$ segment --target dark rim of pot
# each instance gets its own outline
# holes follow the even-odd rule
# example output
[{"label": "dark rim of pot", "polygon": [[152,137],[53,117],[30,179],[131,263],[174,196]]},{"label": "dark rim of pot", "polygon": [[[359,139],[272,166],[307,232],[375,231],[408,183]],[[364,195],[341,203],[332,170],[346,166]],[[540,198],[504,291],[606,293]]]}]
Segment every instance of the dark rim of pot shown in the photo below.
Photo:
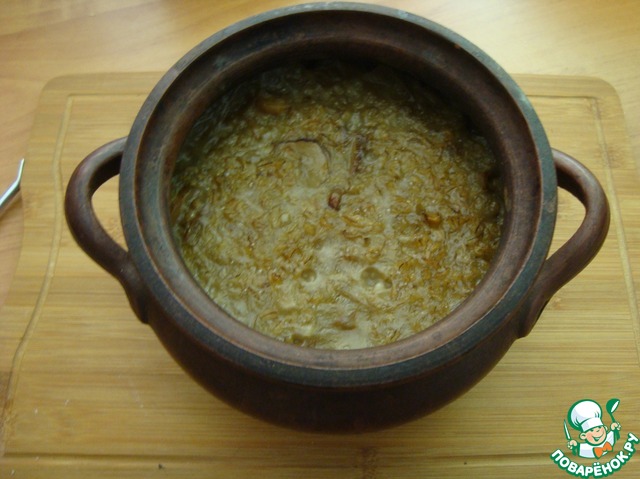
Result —
[{"label": "dark rim of pot", "polygon": [[[554,228],[556,205],[556,175],[547,138],[532,105],[510,76],[480,49],[458,35],[431,21],[394,9],[363,4],[323,3],[288,7],[256,16],[219,32],[195,47],[164,75],[144,103],[134,123],[125,148],[120,177],[120,205],[126,240],[133,260],[151,296],[162,312],[162,321],[174,321],[181,330],[220,357],[254,373],[296,384],[324,387],[354,387],[401,381],[423,374],[459,358],[491,334],[511,334],[515,340],[517,327],[505,328],[532,285],[547,254]],[[229,87],[248,75],[291,58],[335,56],[337,51],[342,56],[374,59],[419,76],[456,102],[479,126],[501,161],[507,208],[500,247],[486,275],[472,295],[445,318],[420,333],[389,345],[356,350],[326,350],[300,347],[269,338],[236,321],[214,304],[194,280],[180,257],[171,234],[167,203],[171,169],[182,143],[193,123],[211,101]]]}]

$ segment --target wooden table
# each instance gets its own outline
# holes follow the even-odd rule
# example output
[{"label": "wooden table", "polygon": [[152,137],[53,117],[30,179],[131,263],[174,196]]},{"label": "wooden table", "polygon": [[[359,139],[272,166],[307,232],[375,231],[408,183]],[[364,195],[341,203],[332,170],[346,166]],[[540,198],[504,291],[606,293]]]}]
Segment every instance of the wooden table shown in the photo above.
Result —
[{"label": "wooden table", "polygon": [[[178,2],[171,0],[62,0],[54,2],[26,2],[22,0],[3,0],[0,11],[0,190],[15,177],[18,160],[25,155],[40,92],[51,78],[73,73],[165,71],[189,49],[214,32],[242,18],[276,7],[300,2],[281,0],[256,1],[252,0],[186,0]],[[373,1],[419,14],[447,26],[481,47],[509,72],[588,76],[600,78],[610,83],[620,95],[634,159],[640,158],[640,30],[640,3],[634,0],[607,2],[599,0],[564,0],[551,2],[534,0],[433,0]],[[6,296],[16,265],[22,237],[22,213],[19,205],[3,218],[0,224],[0,305]]]},{"label": "wooden table", "polygon": [[[631,403],[639,396],[637,299],[640,244],[638,242],[637,160],[640,158],[640,3],[590,1],[531,2],[459,1],[459,2],[378,2],[420,14],[451,28],[481,47],[511,72],[546,76],[517,76],[539,110],[554,144],[582,158],[595,171],[614,201],[612,232],[601,257],[554,300],[533,334],[515,347],[493,373],[467,396],[433,417],[434,431],[448,445],[466,444],[468,456],[458,449],[428,453],[429,418],[397,430],[363,437],[336,438],[291,434],[251,421],[205,395],[172,364],[148,330],[131,319],[117,286],[89,263],[80,263],[91,279],[90,287],[105,286],[109,293],[97,300],[115,305],[118,326],[91,326],[80,316],[57,323],[56,302],[42,301],[40,327],[29,330],[27,312],[45,282],[29,285],[24,274],[31,264],[44,270],[50,265],[51,241],[44,247],[38,233],[58,235],[60,251],[75,254],[63,224],[51,224],[56,204],[46,187],[55,183],[43,171],[32,169],[25,185],[25,206],[20,201],[0,220],[0,408],[14,374],[25,378],[20,385],[13,384],[11,403],[5,405],[13,420],[0,437],[0,477],[137,477],[163,473],[175,477],[218,471],[219,477],[271,472],[271,476],[402,477],[568,477],[546,454],[559,448],[566,452],[561,425],[567,406],[593,392],[604,407],[606,393],[622,400],[618,416],[624,431],[640,434],[640,406]],[[60,181],[65,181],[76,158],[116,133],[126,134],[132,113],[160,73],[200,40],[240,18],[292,2],[173,1],[57,2],[56,4],[5,1],[0,9],[0,191],[12,181],[20,157],[44,168],[55,158],[63,162]],[[113,340],[135,335],[140,356],[116,363],[110,377],[129,384],[112,384],[113,389],[130,395],[107,404],[98,396],[110,383],[80,382],[102,368],[83,356],[63,333],[73,334],[79,323],[88,345],[102,344],[108,357],[120,351],[116,343],[92,343],[102,333]],[[83,128],[97,134],[89,102],[68,118],[76,122],[83,140],[68,147],[76,156],[65,156],[55,148],[64,145],[51,131],[64,113],[64,98],[91,90],[116,105],[110,115],[106,138],[96,136],[93,146],[82,133]],[[575,342],[570,337],[573,320],[586,310],[611,322],[606,327],[591,326]],[[148,415],[167,418],[161,395],[169,392],[184,406],[169,408],[174,414],[165,426],[191,428],[186,432],[154,429]],[[597,389],[583,387],[579,375],[586,347],[595,348]],[[568,235],[581,210],[562,196],[560,219],[567,220],[559,230],[556,244]],[[52,367],[72,367],[74,358],[85,361],[67,377],[47,384]],[[95,397],[82,406],[60,391],[79,386]],[[640,475],[640,457],[634,458],[615,477],[636,477]],[[484,444],[481,428],[488,427],[487,438],[499,439],[484,455],[477,444]],[[482,411],[486,418],[467,425],[469,411]],[[108,189],[104,195],[108,215],[116,193]],[[152,377],[158,375],[174,381],[168,391]],[[49,339],[65,351],[52,360]],[[97,417],[83,407],[102,406],[104,414]],[[145,391],[153,407],[134,395]],[[171,437],[188,440],[171,449]],[[60,297],[77,305],[83,296]],[[107,218],[117,232],[117,214]],[[177,398],[173,390],[178,385],[186,391]],[[15,355],[22,343],[29,351]],[[38,336],[52,327],[53,336]]]}]

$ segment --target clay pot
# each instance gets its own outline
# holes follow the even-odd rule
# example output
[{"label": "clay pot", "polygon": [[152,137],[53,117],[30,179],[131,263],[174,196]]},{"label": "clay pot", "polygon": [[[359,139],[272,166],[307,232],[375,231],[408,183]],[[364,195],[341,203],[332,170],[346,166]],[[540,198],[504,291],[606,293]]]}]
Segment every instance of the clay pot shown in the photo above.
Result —
[{"label": "clay pot", "polygon": [[[89,155],[78,167],[68,185],[65,208],[69,226],[80,246],[123,285],[136,316],[150,325],[174,358],[198,381],[223,400],[248,413],[282,425],[319,431],[358,431],[386,427],[429,413],[464,393],[493,368],[515,340],[528,334],[550,297],[590,262],[604,241],[610,221],[607,200],[595,177],[576,160],[551,149],[544,131],[524,93],[494,61],[463,38],[434,23],[401,11],[361,4],[311,4],[277,10],[243,21],[210,37],[190,51],[162,77],[141,108],[128,137],[109,143]],[[501,244],[489,270],[473,294],[446,318],[412,337],[381,347],[342,351],[305,348],[270,339],[231,318],[210,300],[186,269],[171,235],[168,208],[168,188],[175,160],[188,131],[205,108],[231,86],[257,72],[291,59],[328,58],[375,60],[412,74],[450,99],[481,129],[499,160],[504,181],[506,210]],[[120,174],[120,209],[127,250],[118,246],[99,224],[90,202],[93,194],[107,179]],[[556,217],[558,183],[585,204],[585,219],[572,238],[547,259]]]}]

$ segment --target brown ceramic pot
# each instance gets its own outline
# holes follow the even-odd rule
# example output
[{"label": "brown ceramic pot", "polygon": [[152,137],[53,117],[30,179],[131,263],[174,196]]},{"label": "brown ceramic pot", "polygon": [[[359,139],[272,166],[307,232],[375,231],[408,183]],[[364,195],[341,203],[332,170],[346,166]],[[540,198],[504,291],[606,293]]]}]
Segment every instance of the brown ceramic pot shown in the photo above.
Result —
[{"label": "brown ceramic pot", "polygon": [[[529,333],[550,296],[588,264],[603,244],[610,217],[606,197],[594,176],[574,159],[552,150],[533,108],[515,82],[483,52],[459,36],[434,23],[400,11],[362,4],[312,4],[277,10],[242,22],[218,33],[198,45],[165,74],[144,103],[127,138],[117,140],[96,150],[79,165],[68,185],[65,215],[78,244],[97,262],[120,281],[138,318],[149,324],[175,359],[196,379],[223,400],[248,413],[279,424],[318,431],[356,431],[386,427],[431,412],[462,394],[489,372],[516,339]],[[250,75],[286,60],[320,58],[367,59],[380,62],[415,75],[450,99],[480,127],[500,163],[505,186],[506,213],[501,244],[488,273],[471,296],[443,320],[415,336],[382,347],[341,351],[303,348],[266,337],[230,317],[210,300],[186,269],[171,236],[168,209],[168,189],[175,159],[188,131],[205,108],[229,87]],[[120,174],[120,210],[128,251],[117,245],[99,224],[90,202],[93,194],[108,178]],[[585,204],[585,219],[572,238],[547,259],[556,217],[558,183]]]}]

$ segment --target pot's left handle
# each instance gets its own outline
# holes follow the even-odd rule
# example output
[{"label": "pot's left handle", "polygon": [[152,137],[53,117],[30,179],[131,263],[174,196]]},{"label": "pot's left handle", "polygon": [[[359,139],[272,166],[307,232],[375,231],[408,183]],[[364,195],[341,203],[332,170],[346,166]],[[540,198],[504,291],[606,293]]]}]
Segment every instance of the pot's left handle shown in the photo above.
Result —
[{"label": "pot's left handle", "polygon": [[68,225],[74,238],[81,248],[96,262],[119,281],[124,289],[134,312],[142,321],[146,323],[146,292],[138,272],[128,252],[113,239],[101,225],[95,213],[92,202],[93,195],[105,182],[119,174],[126,138],[122,138],[108,143],[92,152],[81,162],[73,173],[67,187],[65,199],[65,213]]}]

